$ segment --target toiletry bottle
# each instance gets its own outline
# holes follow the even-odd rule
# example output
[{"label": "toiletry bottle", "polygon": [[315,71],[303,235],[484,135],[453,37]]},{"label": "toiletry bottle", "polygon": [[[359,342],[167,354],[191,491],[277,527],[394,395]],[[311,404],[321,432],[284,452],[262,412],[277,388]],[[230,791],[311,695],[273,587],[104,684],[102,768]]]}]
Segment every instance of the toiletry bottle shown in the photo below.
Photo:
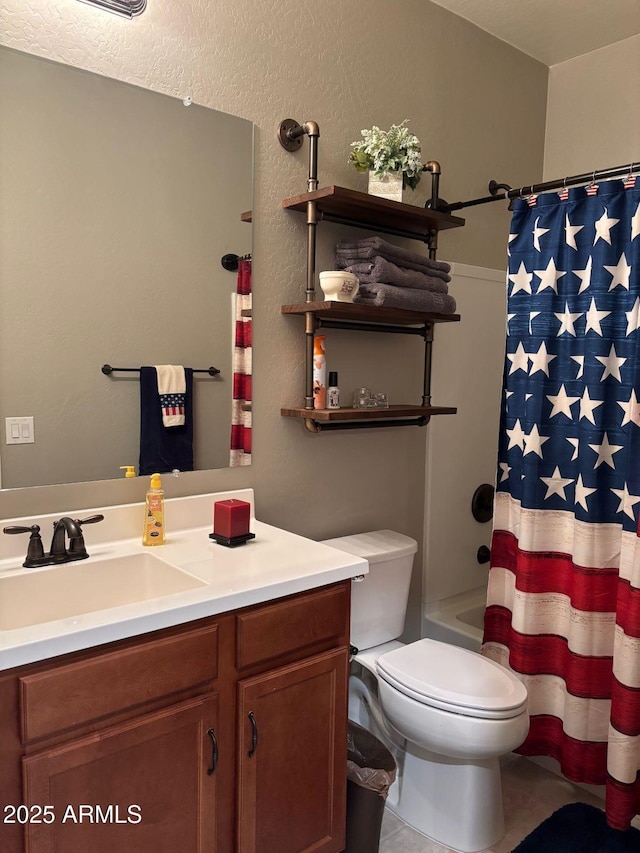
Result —
[{"label": "toiletry bottle", "polygon": [[125,470],[125,478],[132,478],[136,477],[135,470],[134,466],[120,466],[120,470]]},{"label": "toiletry bottle", "polygon": [[143,536],[142,544],[148,546],[161,545],[165,543],[164,514],[164,492],[161,486],[161,479],[159,474],[153,474],[151,477],[150,486],[146,496],[146,503]]},{"label": "toiletry bottle", "polygon": [[340,393],[338,385],[338,373],[332,370],[329,374],[327,393],[327,408],[332,409],[336,409],[340,407]]},{"label": "toiletry bottle", "polygon": [[322,409],[326,408],[326,359],[324,347],[325,335],[316,335],[314,339],[313,378],[313,383],[314,409]]}]

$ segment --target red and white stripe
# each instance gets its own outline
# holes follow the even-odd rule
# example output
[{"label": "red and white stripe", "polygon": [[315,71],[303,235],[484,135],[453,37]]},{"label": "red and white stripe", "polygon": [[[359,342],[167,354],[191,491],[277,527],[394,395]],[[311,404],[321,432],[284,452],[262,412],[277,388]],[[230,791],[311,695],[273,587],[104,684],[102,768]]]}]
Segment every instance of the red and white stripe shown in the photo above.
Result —
[{"label": "red and white stripe", "polygon": [[252,399],[252,321],[250,317],[242,315],[242,311],[252,307],[252,274],[251,260],[241,259],[238,263],[237,293],[235,299],[235,319],[233,363],[232,417],[230,452],[230,467],[251,465],[252,423],[251,403]]},{"label": "red and white stripe", "polygon": [[624,831],[640,809],[640,539],[614,524],[591,524],[578,521],[570,512],[524,509],[510,494],[496,494],[483,654],[512,669],[528,688],[531,723],[528,738],[518,751],[527,755],[547,755],[558,759],[563,773],[574,781],[607,785],[606,805],[608,824]]}]

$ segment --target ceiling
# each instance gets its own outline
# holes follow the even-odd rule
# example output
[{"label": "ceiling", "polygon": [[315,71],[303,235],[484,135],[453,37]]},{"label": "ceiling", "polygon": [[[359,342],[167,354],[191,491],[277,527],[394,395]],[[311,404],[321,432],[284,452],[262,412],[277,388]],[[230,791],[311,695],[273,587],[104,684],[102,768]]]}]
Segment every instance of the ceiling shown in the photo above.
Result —
[{"label": "ceiling", "polygon": [[432,0],[437,4],[468,20],[484,30],[529,55],[550,66],[620,41],[640,33],[640,0]]}]

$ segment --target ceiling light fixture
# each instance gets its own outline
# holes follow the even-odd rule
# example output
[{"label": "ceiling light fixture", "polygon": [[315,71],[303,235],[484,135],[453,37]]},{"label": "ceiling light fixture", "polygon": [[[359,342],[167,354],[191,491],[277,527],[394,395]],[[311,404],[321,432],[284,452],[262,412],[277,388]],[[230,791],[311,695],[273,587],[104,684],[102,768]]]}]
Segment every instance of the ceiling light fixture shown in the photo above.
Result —
[{"label": "ceiling light fixture", "polygon": [[147,0],[79,0],[82,2],[128,18],[132,18],[143,13],[146,7]]}]

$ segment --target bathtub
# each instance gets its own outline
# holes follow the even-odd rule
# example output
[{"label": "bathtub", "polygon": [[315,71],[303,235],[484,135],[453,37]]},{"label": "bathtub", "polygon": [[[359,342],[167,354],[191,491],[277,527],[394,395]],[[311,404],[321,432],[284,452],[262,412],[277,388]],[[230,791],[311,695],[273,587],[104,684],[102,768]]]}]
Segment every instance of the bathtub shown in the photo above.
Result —
[{"label": "bathtub", "polygon": [[479,652],[482,641],[487,589],[485,585],[426,605],[424,615],[422,636],[456,645]]}]

